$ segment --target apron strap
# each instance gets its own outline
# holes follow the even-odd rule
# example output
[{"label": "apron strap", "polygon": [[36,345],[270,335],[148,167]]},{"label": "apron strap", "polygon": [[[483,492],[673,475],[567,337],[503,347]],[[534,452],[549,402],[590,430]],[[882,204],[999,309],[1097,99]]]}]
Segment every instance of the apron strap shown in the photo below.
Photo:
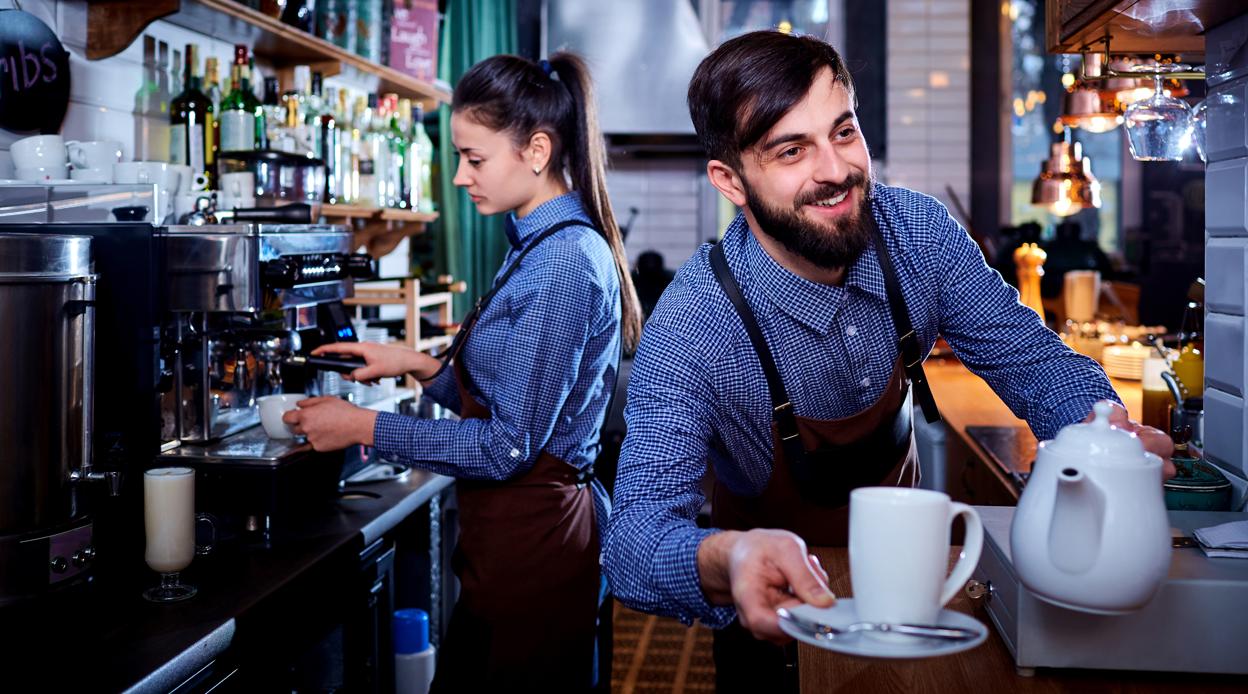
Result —
[{"label": "apron strap", "polygon": [[431,380],[439,376],[455,359],[462,350],[469,334],[477,321],[495,296],[519,268],[524,257],[543,241],[562,229],[574,226],[584,226],[592,228],[591,224],[578,220],[564,220],[543,231],[527,246],[519,254],[510,266],[495,282],[490,290],[479,298],[473,308],[465,318],[448,349],[440,357],[444,362],[436,372],[426,380]]},{"label": "apron strap", "polygon": [[782,446],[788,460],[799,460],[803,451],[793,405],[784,387],[781,377],[770,350],[751,310],[742,295],[739,287],[727,263],[722,244],[718,243],[710,250],[709,257],[716,278],[743,323],[764,371],[772,404],[772,419],[776,423]]},{"label": "apron strap", "polygon": [[905,372],[911,383],[927,422],[932,423],[941,421],[941,417],[922,366],[923,354],[916,334],[908,315],[908,310],[900,289],[900,284],[897,277],[879,225],[875,221],[874,215],[870,215],[875,245],[881,268],[883,272],[890,311],[898,334],[898,346]]}]

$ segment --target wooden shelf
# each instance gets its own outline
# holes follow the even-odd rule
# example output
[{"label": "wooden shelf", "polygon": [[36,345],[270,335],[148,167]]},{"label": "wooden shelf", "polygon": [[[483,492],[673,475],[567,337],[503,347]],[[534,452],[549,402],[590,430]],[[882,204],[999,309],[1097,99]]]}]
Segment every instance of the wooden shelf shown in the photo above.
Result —
[{"label": "wooden shelf", "polygon": [[317,65],[323,73],[336,74],[332,64],[352,67],[379,80],[377,91],[383,93],[393,92],[420,102],[427,111],[442,103],[450,103],[451,92],[387,66],[375,63],[322,39],[252,9],[234,0],[98,0],[88,4],[88,34],[87,57],[93,60],[108,57],[123,51],[152,21],[163,17],[166,21],[227,42],[249,45],[257,56],[280,68],[301,64]]},{"label": "wooden shelf", "polygon": [[424,213],[408,210],[352,205],[323,205],[320,214],[327,219],[343,220],[350,225],[355,233],[354,248],[365,247],[374,258],[381,258],[395,249],[404,237],[417,235],[424,232],[427,224],[439,218],[437,213]]},{"label": "wooden shelf", "polygon": [[421,294],[416,303],[417,307],[422,309],[447,303],[450,303],[453,299],[453,295],[448,292],[439,292],[428,294]]},{"label": "wooden shelf", "polygon": [[394,221],[412,223],[429,223],[438,219],[438,213],[434,212],[427,213],[404,209],[399,209],[387,208],[381,210],[380,219],[388,221]]}]

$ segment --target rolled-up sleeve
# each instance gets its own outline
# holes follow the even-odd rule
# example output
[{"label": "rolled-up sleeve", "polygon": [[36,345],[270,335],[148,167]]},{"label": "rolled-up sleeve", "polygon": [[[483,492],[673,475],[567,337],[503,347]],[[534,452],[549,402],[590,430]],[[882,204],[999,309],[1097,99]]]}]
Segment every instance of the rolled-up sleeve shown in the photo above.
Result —
[{"label": "rolled-up sleeve", "polygon": [[631,373],[625,415],[628,433],[621,452],[615,487],[615,496],[604,544],[604,570],[615,596],[626,605],[642,611],[676,617],[687,624],[698,618],[712,627],[726,626],[736,614],[732,607],[710,605],[703,594],[696,560],[700,542],[716,531],[698,528],[694,520],[705,499],[699,484],[706,470],[708,445],[712,435],[710,409],[715,403],[705,362],[697,350],[673,332],[651,321],[647,326]]},{"label": "rolled-up sleeve", "polygon": [[939,292],[940,331],[964,365],[985,380],[1016,416],[1027,421],[1038,440],[1052,439],[1063,426],[1085,419],[1097,400],[1108,399],[1122,404],[1104,372],[1094,360],[1074,352],[1041,320],[1034,310],[1019,303],[1019,293],[986,264],[978,246],[942,206],[932,220],[941,252],[931,255],[939,260],[935,271],[941,277]]}]

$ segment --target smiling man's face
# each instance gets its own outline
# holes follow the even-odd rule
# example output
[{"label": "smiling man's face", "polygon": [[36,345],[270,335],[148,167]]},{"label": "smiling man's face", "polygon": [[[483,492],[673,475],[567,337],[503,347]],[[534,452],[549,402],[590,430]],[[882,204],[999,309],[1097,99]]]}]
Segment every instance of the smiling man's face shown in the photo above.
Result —
[{"label": "smiling man's face", "polygon": [[746,207],[762,231],[794,253],[822,268],[843,268],[853,263],[871,241],[870,194],[872,179],[870,155],[858,126],[850,92],[833,78],[833,73],[826,68],[815,79],[805,97],[788,111],[757,143],[742,154],[739,174],[746,193]]}]

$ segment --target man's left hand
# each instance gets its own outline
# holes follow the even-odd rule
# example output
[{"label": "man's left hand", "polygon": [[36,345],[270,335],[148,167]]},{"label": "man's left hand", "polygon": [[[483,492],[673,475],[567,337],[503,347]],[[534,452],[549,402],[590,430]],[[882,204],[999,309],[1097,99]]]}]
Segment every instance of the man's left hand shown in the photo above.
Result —
[{"label": "man's left hand", "polygon": [[297,434],[306,436],[315,451],[335,451],[357,444],[374,445],[373,433],[377,412],[355,406],[337,397],[315,397],[298,401],[296,409],[284,413],[283,419]]},{"label": "man's left hand", "polygon": [[[1153,427],[1143,425],[1130,419],[1126,410],[1119,404],[1110,402],[1113,408],[1109,420],[1110,424],[1119,428],[1136,434],[1140,439],[1146,451],[1158,455],[1163,463],[1163,479],[1168,480],[1176,476],[1176,469],[1171,459],[1174,451],[1174,444],[1170,437],[1165,433]],[[1095,413],[1090,413],[1084,421],[1090,422],[1095,418]]]}]

